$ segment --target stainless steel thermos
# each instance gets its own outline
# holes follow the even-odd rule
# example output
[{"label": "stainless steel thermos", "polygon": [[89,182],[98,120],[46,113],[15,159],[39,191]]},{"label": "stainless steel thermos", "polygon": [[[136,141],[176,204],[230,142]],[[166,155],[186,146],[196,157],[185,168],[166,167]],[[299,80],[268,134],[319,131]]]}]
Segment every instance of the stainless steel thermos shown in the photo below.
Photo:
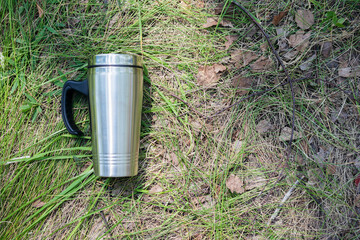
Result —
[{"label": "stainless steel thermos", "polygon": [[94,169],[97,176],[106,177],[123,177],[136,175],[138,171],[138,161],[141,119],[141,115],[143,92],[143,72],[141,58],[138,56],[126,54],[101,54],[90,57],[88,67],[88,78],[84,81],[67,81],[63,86],[61,107],[63,120],[68,131],[72,134],[79,135],[83,134],[75,124],[72,109],[72,97],[75,90],[89,97],[90,108],[90,117],[92,137],[92,148]]}]

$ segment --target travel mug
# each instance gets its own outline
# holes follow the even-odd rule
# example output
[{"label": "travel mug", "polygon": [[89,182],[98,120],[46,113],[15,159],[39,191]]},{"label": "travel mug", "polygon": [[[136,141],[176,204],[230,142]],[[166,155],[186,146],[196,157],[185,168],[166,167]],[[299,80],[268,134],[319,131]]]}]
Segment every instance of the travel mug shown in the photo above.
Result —
[{"label": "travel mug", "polygon": [[84,81],[68,81],[64,84],[62,93],[61,108],[63,120],[67,129],[71,134],[78,135],[84,135],[75,124],[72,108],[72,96],[75,91],[82,93],[89,98],[93,161],[94,168],[96,176],[107,177],[124,177],[137,175],[138,169],[138,162],[142,104],[143,92],[143,71],[141,57],[128,54],[101,54],[90,57],[88,67],[88,78]]}]

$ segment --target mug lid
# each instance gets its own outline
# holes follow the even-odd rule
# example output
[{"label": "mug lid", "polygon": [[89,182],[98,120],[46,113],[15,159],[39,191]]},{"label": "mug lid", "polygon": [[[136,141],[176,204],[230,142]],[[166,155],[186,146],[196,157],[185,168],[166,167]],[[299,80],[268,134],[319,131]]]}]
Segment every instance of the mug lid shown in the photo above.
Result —
[{"label": "mug lid", "polygon": [[88,68],[99,67],[113,66],[116,67],[116,66],[121,67],[137,67],[142,68],[142,60],[140,56],[129,54],[116,54],[110,53],[112,54],[98,54],[91,57],[90,58],[88,62]]}]

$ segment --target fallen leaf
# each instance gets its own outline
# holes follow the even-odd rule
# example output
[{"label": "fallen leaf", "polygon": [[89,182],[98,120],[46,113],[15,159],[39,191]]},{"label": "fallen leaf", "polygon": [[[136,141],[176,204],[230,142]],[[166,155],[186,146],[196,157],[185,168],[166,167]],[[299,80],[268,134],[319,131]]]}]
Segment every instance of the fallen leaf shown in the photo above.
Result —
[{"label": "fallen leaf", "polygon": [[[218,25],[219,18],[218,20],[218,18],[210,17],[206,19],[208,20],[207,21],[203,26],[203,28],[207,28]],[[226,20],[221,20],[223,21],[220,21],[219,25],[221,25],[225,27],[232,27],[232,28],[234,27],[232,23],[231,22]]]},{"label": "fallen leaf", "polygon": [[260,58],[256,60],[253,64],[250,65],[252,71],[256,72],[260,72],[262,71],[271,69],[273,65],[273,62],[271,58],[268,58],[264,56],[261,56]]},{"label": "fallen leaf", "polygon": [[234,27],[232,23],[230,21],[226,20],[222,20],[220,23],[220,25],[221,25],[225,27],[229,27],[233,28]]},{"label": "fallen leaf", "polygon": [[250,88],[253,81],[253,79],[251,78],[243,77],[240,75],[233,77],[230,84],[235,88],[237,88],[241,90],[236,94],[243,95],[245,94],[249,91],[245,89],[247,89]]},{"label": "fallen leaf", "polygon": [[354,200],[354,204],[355,206],[360,208],[360,194],[357,194]]},{"label": "fallen leaf", "polygon": [[36,3],[37,8],[39,16],[39,18],[42,18],[44,14],[44,11],[41,7],[39,3]]},{"label": "fallen leaf", "polygon": [[299,65],[299,68],[303,71],[307,70],[314,64],[312,63],[316,58],[316,53],[313,55],[308,59],[304,62]]},{"label": "fallen leaf", "polygon": [[254,177],[253,177],[245,179],[245,190],[249,190],[260,187],[266,184],[267,180],[264,176],[256,176]]},{"label": "fallen leaf", "polygon": [[226,181],[226,187],[233,193],[242,193],[246,190],[243,188],[244,182],[239,177],[234,175],[235,174],[231,174]]},{"label": "fallen leaf", "polygon": [[289,36],[289,42],[290,46],[301,52],[302,52],[307,48],[309,44],[309,40],[311,33],[310,31],[305,34],[305,32],[301,30],[299,30],[294,34]]},{"label": "fallen leaf", "polygon": [[200,66],[198,71],[197,78],[197,83],[202,86],[206,86],[207,87],[212,86],[216,84],[220,78],[220,73],[226,70],[226,68],[224,65],[218,64],[213,64],[215,65],[207,66]]},{"label": "fallen leaf", "polygon": [[[289,141],[291,136],[291,133],[292,129],[288,127],[284,127],[282,130],[280,135],[279,138],[280,141]],[[302,134],[296,131],[294,131],[293,138],[293,140],[303,137]]]},{"label": "fallen leaf", "polygon": [[282,19],[287,15],[288,11],[282,11],[277,15],[275,15],[272,21],[272,23],[273,25],[277,26]]},{"label": "fallen leaf", "polygon": [[295,58],[298,53],[299,52],[295,50],[291,50],[289,51],[285,53],[287,54],[284,54],[284,58],[288,60],[293,60],[291,59]]},{"label": "fallen leaf", "polygon": [[238,35],[228,35],[230,36],[226,36],[225,38],[227,41],[225,43],[225,50],[229,49],[230,47],[233,43],[234,42],[238,39]]},{"label": "fallen leaf", "polygon": [[203,23],[203,28],[208,28],[214,26],[216,26],[218,24],[218,20],[217,18],[210,17],[206,19],[208,20],[207,21],[204,25]]},{"label": "fallen leaf", "polygon": [[261,135],[266,133],[272,130],[273,130],[274,126],[268,121],[266,120],[262,120],[257,124],[256,129],[256,130],[260,135],[261,133]]},{"label": "fallen leaf", "polygon": [[276,27],[276,32],[278,37],[278,41],[277,41],[279,48],[279,52],[284,51],[288,49],[288,40],[286,38],[287,34],[287,30],[286,32],[283,27],[278,27],[277,29]]},{"label": "fallen leaf", "polygon": [[152,186],[150,190],[149,189],[149,194],[159,193],[163,191],[162,187],[157,184],[153,186]]},{"label": "fallen leaf", "polygon": [[295,15],[295,20],[298,26],[299,27],[304,30],[309,29],[314,23],[314,16],[311,11],[307,10],[298,10],[296,14]]},{"label": "fallen leaf", "polygon": [[258,56],[256,53],[247,51],[239,50],[237,50],[231,54],[231,62],[235,63],[235,68],[239,68],[247,66],[250,63],[254,60],[258,58]]},{"label": "fallen leaf", "polygon": [[322,54],[324,58],[328,58],[330,55],[332,51],[332,43],[330,42],[324,42],[322,45],[321,54]]},{"label": "fallen leaf", "polygon": [[360,68],[358,60],[355,58],[349,60],[349,55],[347,54],[343,55],[342,55],[339,60],[340,62],[339,66],[338,71],[339,76],[347,78],[350,77],[355,77],[360,76]]},{"label": "fallen leaf", "polygon": [[32,207],[39,208],[40,208],[42,207],[46,204],[40,200],[35,201],[33,204],[32,202]]}]

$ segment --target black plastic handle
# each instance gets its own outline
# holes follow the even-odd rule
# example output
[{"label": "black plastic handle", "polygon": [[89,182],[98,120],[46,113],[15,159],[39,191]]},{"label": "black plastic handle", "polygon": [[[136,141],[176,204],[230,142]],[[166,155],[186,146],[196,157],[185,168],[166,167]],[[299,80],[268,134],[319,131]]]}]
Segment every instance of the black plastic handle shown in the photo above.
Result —
[{"label": "black plastic handle", "polygon": [[76,126],[73,114],[72,106],[73,96],[74,92],[76,91],[81,93],[88,97],[89,95],[88,84],[88,80],[80,81],[74,81],[70,80],[66,82],[65,83],[62,90],[61,107],[61,111],[63,120],[66,127],[69,132],[70,133],[75,135],[82,136],[83,132]]}]

